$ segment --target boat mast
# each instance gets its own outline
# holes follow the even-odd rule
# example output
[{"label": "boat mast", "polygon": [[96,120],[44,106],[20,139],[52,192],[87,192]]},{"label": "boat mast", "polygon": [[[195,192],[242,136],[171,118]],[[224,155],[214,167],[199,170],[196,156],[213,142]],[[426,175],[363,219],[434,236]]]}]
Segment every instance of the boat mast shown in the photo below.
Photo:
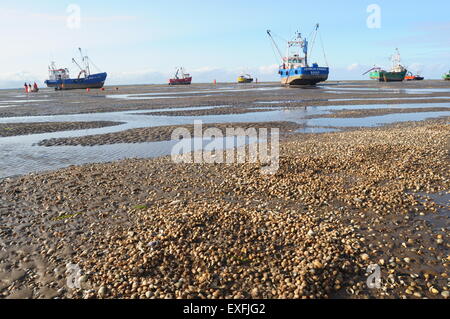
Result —
[{"label": "boat mast", "polygon": [[395,54],[391,57],[392,65],[393,63],[393,68],[394,68],[400,65],[401,63],[401,58],[400,53],[398,48],[396,48],[396,54]]},{"label": "boat mast", "polygon": [[[303,52],[305,56],[304,61],[305,67],[308,67],[308,55],[307,51],[308,47],[308,43],[306,39],[304,40],[303,41],[301,33],[297,31],[296,34],[295,38],[291,41],[288,42],[288,46],[287,59],[291,58],[290,57],[291,53],[291,48],[298,48],[298,53],[296,50],[294,54],[294,55],[298,56],[299,59],[300,57],[300,50],[303,49]],[[289,59],[288,61],[289,64]]]},{"label": "boat mast", "polygon": [[305,39],[303,45],[303,51],[305,55],[305,67],[308,67],[308,43],[307,39]]},{"label": "boat mast", "polygon": [[90,71],[89,60],[88,56],[84,56],[82,52],[82,50],[83,49],[79,48],[80,56],[81,54],[82,62],[83,62],[85,66],[85,70],[87,74],[88,77],[90,75]]}]

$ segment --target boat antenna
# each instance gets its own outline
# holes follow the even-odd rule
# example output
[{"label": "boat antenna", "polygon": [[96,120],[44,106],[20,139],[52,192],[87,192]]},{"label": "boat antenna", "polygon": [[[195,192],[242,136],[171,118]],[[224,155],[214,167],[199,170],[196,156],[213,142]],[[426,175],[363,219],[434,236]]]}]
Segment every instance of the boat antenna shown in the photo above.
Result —
[{"label": "boat antenna", "polygon": [[88,75],[90,75],[90,71],[89,60],[88,56],[84,56],[81,48],[79,48],[80,56],[81,54],[82,62],[84,63],[85,67],[85,71],[86,71]]},{"label": "boat antenna", "polygon": [[391,61],[394,68],[396,65],[400,65],[401,63],[401,58],[400,53],[398,48],[394,49],[396,50],[396,54],[395,54],[391,56]]}]

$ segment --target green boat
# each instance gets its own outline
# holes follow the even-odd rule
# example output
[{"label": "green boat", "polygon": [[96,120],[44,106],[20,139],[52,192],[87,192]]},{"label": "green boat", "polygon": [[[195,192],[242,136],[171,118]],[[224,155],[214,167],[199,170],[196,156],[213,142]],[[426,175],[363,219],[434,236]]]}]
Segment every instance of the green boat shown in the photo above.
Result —
[{"label": "green boat", "polygon": [[392,68],[390,72],[378,67],[374,67],[362,75],[365,75],[370,72],[370,79],[377,80],[381,82],[400,82],[404,80],[408,71],[401,63],[401,59],[400,54],[398,49],[396,49],[397,53],[391,57],[392,64]]},{"label": "green boat", "polygon": [[449,81],[450,81],[450,70],[448,73],[443,76],[443,79]]},{"label": "green boat", "polygon": [[384,82],[399,82],[404,81],[407,72],[406,70],[398,72],[390,72],[383,70],[379,70],[371,72],[370,77],[372,79],[379,80],[377,81]]}]

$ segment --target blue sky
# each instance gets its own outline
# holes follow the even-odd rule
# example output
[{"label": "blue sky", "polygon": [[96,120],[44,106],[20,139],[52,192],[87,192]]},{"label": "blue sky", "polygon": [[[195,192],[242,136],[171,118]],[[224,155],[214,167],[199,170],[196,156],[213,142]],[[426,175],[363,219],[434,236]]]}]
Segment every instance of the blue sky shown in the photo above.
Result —
[{"label": "blue sky", "polygon": [[[401,50],[404,64],[430,78],[438,78],[450,68],[450,1],[444,0],[414,1],[399,0],[293,1],[244,0],[210,1],[203,0],[141,1],[80,1],[30,0],[12,1],[0,0],[0,37],[3,43],[0,55],[0,88],[20,86],[24,81],[38,81],[42,84],[47,75],[47,65],[52,60],[72,70],[72,75],[76,74],[76,68],[71,62],[71,58],[77,55],[77,47],[83,47],[99,68],[110,73],[108,84],[133,84],[165,82],[176,67],[182,65],[193,74],[195,82],[232,81],[243,71],[252,73],[261,80],[277,80],[276,67],[277,61],[265,31],[269,29],[285,38],[290,38],[297,29],[309,36],[316,22],[320,22],[323,41],[331,72],[331,79],[364,79],[361,74],[375,64],[386,67],[390,65],[389,58],[397,46]],[[367,27],[367,7],[371,4],[377,4],[381,9],[381,29],[371,29]],[[81,8],[81,28],[70,28],[66,25],[69,14],[66,10],[71,3]],[[316,46],[313,59],[324,65],[320,46]]]}]

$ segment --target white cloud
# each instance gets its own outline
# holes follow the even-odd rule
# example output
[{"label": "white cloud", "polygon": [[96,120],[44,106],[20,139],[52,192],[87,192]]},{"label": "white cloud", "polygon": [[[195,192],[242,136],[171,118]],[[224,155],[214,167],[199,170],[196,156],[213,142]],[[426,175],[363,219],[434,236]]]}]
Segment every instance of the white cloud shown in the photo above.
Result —
[{"label": "white cloud", "polygon": [[422,73],[425,68],[425,65],[421,63],[412,63],[412,64],[407,66],[408,70],[409,70],[414,73]]},{"label": "white cloud", "polygon": [[360,64],[356,63],[354,63],[350,65],[347,67],[348,72],[349,71],[358,70],[356,69],[360,68]]},{"label": "white cloud", "polygon": [[140,84],[150,84],[163,83],[167,82],[168,76],[162,73],[155,70],[149,69],[145,69],[143,70],[123,72],[112,72],[108,74],[107,84],[113,85]]},{"label": "white cloud", "polygon": [[[65,23],[69,15],[67,14],[61,14],[59,15],[42,13],[38,12],[30,12],[5,9],[0,10],[0,17],[4,23],[6,19],[7,20],[14,21],[20,23],[41,22],[41,23],[45,21],[50,22],[60,22]],[[139,19],[135,16],[120,15],[110,16],[89,16],[82,13],[81,16],[82,20],[88,22],[102,23],[107,22],[125,22]]]},{"label": "white cloud", "polygon": [[196,68],[191,70],[191,72],[196,73],[212,72],[220,70],[220,68],[219,67],[215,67],[205,66],[207,67]]},{"label": "white cloud", "polygon": [[279,65],[275,64],[272,65],[262,66],[258,68],[259,73],[266,75],[276,74],[279,69]]},{"label": "white cloud", "polygon": [[30,83],[34,83],[35,81],[38,85],[43,86],[43,83],[45,76],[44,74],[34,74],[30,72],[24,71],[12,73],[6,73],[0,74],[0,88],[18,88],[22,87],[25,82]]}]

